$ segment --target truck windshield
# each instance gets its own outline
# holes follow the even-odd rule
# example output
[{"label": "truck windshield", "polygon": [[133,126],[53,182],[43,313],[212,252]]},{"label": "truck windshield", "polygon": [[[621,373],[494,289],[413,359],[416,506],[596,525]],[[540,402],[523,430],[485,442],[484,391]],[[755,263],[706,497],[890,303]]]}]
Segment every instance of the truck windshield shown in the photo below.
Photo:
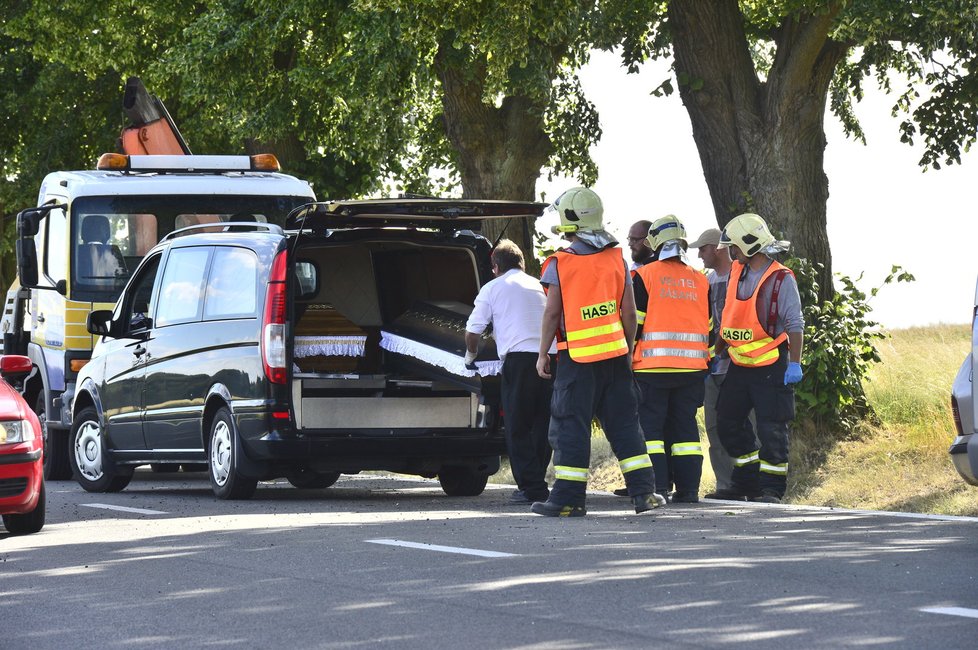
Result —
[{"label": "truck windshield", "polygon": [[204,223],[235,222],[267,222],[282,225],[291,210],[312,200],[301,196],[187,196],[134,196],[82,197],[75,200],[71,208],[71,282],[69,292],[71,299],[98,302],[115,302],[142,257],[165,235],[177,229]]}]

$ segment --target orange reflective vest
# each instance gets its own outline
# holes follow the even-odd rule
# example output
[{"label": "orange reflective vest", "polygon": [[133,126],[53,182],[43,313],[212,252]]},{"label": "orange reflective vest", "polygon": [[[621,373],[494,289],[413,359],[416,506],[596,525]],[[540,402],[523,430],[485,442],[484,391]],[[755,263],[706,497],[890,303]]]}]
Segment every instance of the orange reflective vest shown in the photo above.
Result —
[{"label": "orange reflective vest", "polygon": [[620,316],[621,302],[625,289],[625,268],[620,247],[610,247],[593,254],[579,255],[567,250],[560,250],[545,261],[544,268],[553,261],[558,261],[557,270],[562,301],[564,326],[564,339],[557,344],[558,349],[566,349],[573,360],[580,363],[591,363],[628,354],[628,347]]},{"label": "orange reflective vest", "polygon": [[705,276],[679,261],[671,259],[664,261],[655,261],[636,270],[648,293],[648,303],[645,314],[639,313],[640,336],[633,354],[633,367],[635,371],[652,371],[662,369],[707,370],[709,358],[709,281]]},{"label": "orange reflective vest", "polygon": [[721,320],[721,338],[728,343],[730,360],[738,366],[759,367],[773,364],[779,357],[778,346],[787,339],[787,333],[783,332],[776,337],[772,336],[759,321],[757,313],[757,299],[760,287],[773,275],[779,271],[792,272],[776,261],[772,262],[762,276],[751,296],[743,300],[737,298],[737,290],[744,265],[736,261],[732,263],[724,308]]}]

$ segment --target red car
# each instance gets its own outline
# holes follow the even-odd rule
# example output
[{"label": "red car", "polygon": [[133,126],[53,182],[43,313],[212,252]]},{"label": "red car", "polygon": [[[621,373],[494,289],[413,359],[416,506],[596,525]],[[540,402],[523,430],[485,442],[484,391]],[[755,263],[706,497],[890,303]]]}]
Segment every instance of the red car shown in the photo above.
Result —
[{"label": "red car", "polygon": [[0,449],[0,513],[5,527],[11,534],[26,534],[38,532],[45,523],[45,497],[43,477],[43,438],[38,418],[18,393],[8,384],[8,380],[21,378],[30,373],[33,364],[27,357],[16,355],[0,356]]}]

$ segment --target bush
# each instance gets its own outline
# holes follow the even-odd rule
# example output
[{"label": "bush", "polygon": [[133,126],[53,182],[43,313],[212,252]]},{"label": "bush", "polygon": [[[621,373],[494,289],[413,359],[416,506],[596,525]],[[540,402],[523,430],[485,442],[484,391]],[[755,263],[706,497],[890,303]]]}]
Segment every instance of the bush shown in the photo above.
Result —
[{"label": "bush", "polygon": [[915,280],[912,275],[895,265],[880,286],[872,289],[869,296],[857,288],[855,282],[862,279],[862,274],[855,281],[847,276],[835,274],[839,287],[831,299],[819,303],[816,278],[822,265],[813,265],[805,259],[791,258],[784,263],[794,271],[798,283],[806,326],[802,364],[805,369],[805,378],[796,388],[799,419],[811,419],[818,428],[851,429],[859,418],[873,418],[862,386],[872,364],[880,360],[875,343],[886,337],[878,323],[870,319],[871,307],[868,301],[884,286],[893,282],[906,282]]}]

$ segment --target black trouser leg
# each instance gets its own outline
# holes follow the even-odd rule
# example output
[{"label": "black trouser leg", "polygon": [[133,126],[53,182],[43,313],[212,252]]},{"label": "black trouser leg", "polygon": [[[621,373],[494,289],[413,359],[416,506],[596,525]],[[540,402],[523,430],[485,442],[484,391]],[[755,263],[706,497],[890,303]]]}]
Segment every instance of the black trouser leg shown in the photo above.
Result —
[{"label": "black trouser leg", "polygon": [[596,407],[596,413],[612,449],[619,461],[629,494],[633,496],[653,493],[655,484],[655,476],[647,455],[645,441],[639,426],[638,413],[639,392],[632,372],[630,356],[626,355],[589,365],[602,365],[598,372],[601,379]]},{"label": "black trouser leg", "polygon": [[696,417],[696,412],[703,403],[705,388],[704,382],[705,372],[692,372],[690,373],[675,373],[673,379],[676,385],[669,393],[669,409],[664,428],[666,444],[670,454],[669,459],[671,478],[677,492],[698,493],[702,471],[703,453]]},{"label": "black trouser leg", "polygon": [[[771,365],[758,368],[731,365],[720,391],[717,408],[719,434],[725,448],[735,462],[732,480],[735,489],[749,495],[758,494],[763,488],[783,496],[786,485],[788,450],[788,431],[794,416],[794,390],[782,382],[787,364],[787,351],[784,347],[777,362]],[[748,419],[748,414],[753,407],[757,424],[756,434]]]},{"label": "black trouser leg", "polygon": [[549,430],[549,440],[552,447],[556,478],[550,496],[550,501],[558,505],[585,506],[587,479],[590,458],[591,424],[594,416],[597,388],[594,363],[582,364],[573,361],[564,350],[558,356],[557,369],[554,381]]},{"label": "black trouser leg", "polygon": [[656,479],[656,492],[664,495],[671,491],[671,478],[669,460],[664,431],[669,408],[669,388],[662,385],[652,373],[635,373],[635,380],[640,392],[640,398],[638,409],[640,423],[646,444],[646,451],[651,459]]},{"label": "black trouser leg", "polygon": [[536,370],[537,354],[528,352],[509,352],[503,364],[501,393],[508,453],[514,478],[519,488],[532,498],[545,499],[547,494],[546,471],[552,455],[547,435],[550,417],[550,404],[552,396],[552,381],[540,378]]}]

